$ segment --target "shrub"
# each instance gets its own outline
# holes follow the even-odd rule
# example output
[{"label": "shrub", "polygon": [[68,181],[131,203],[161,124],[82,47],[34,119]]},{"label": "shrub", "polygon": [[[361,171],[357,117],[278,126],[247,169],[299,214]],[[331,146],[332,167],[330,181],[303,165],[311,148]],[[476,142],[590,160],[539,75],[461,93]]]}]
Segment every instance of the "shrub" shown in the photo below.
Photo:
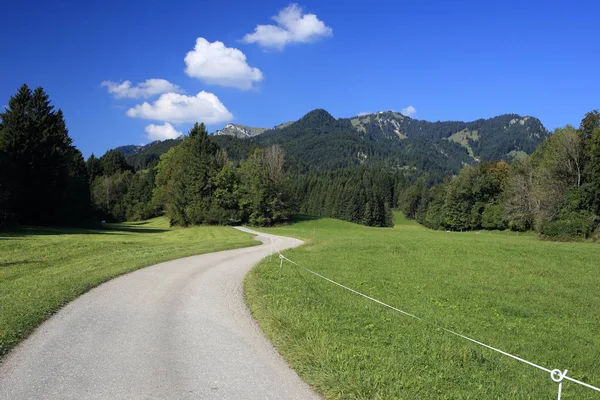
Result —
[{"label": "shrub", "polygon": [[559,214],[556,218],[544,223],[541,227],[541,234],[546,237],[553,239],[564,240],[583,238],[588,238],[594,231],[598,224],[597,217],[592,213],[588,211],[574,211]]},{"label": "shrub", "polygon": [[503,218],[504,206],[503,204],[487,204],[482,215],[482,228],[493,230],[494,229],[502,230],[507,228],[507,225]]}]

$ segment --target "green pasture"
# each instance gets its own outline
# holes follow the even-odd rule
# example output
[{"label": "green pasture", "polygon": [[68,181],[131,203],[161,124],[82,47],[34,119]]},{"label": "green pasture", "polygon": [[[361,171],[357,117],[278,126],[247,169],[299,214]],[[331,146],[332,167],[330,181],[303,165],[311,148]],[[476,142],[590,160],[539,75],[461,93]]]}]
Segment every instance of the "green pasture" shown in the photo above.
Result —
[{"label": "green pasture", "polygon": [[[568,375],[600,387],[600,245],[588,243],[561,243],[538,241],[535,236],[504,232],[458,233],[428,230],[396,213],[396,228],[370,228],[331,219],[305,219],[290,225],[263,231],[304,239],[306,245],[283,253],[290,259],[329,278],[438,325],[455,331],[548,368],[569,369]],[[279,351],[307,382],[327,399],[556,399],[557,386],[547,373],[459,338],[433,326],[405,316],[338,287],[286,262],[279,278],[279,258],[266,259],[251,271],[245,282],[247,304],[263,329]],[[600,399],[600,393],[566,382],[563,389],[563,399]]]}]

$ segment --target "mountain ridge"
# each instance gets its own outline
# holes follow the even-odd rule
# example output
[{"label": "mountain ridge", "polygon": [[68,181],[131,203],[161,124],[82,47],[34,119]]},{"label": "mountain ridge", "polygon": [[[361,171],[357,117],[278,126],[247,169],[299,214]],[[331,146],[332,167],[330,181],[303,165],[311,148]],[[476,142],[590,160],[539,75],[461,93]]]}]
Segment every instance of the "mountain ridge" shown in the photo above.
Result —
[{"label": "mountain ridge", "polygon": [[[509,160],[533,152],[537,146],[550,133],[536,117],[513,114],[504,114],[486,119],[482,118],[472,121],[439,121],[433,122],[415,119],[391,110],[358,115],[350,118],[336,118],[324,109],[314,109],[297,120],[278,125],[272,128],[258,128],[240,124],[229,124],[210,135],[231,155],[238,158],[250,151],[253,146],[265,147],[276,144],[282,146],[288,155],[305,164],[304,168],[316,167],[334,169],[374,163],[392,168],[434,170],[440,173],[456,173],[462,166],[486,160]],[[116,148],[133,161],[136,168],[154,160],[180,141],[175,139],[168,142],[154,142],[145,146],[123,146]]]},{"label": "mountain ridge", "polygon": [[217,136],[223,136],[221,135],[231,136],[239,138],[248,138],[253,137],[259,135],[269,128],[265,128],[251,127],[246,125],[229,123],[223,128],[212,133],[212,135]]},{"label": "mountain ridge", "polygon": [[[518,114],[503,114],[489,118],[481,118],[471,121],[430,121],[416,119],[391,110],[363,114],[347,118],[335,118],[324,109],[314,109],[298,120],[278,125],[272,128],[257,128],[239,124],[229,124],[223,129],[215,131],[212,135],[226,135],[242,138],[251,138],[261,135],[293,126],[298,129],[306,129],[313,132],[320,131],[345,129],[354,131],[359,134],[366,135],[375,140],[384,138],[405,140],[411,137],[423,137],[429,139],[440,140],[444,139],[460,144],[474,160],[479,160],[479,154],[485,158],[496,154],[488,154],[495,152],[485,151],[481,154],[481,146],[476,143],[481,140],[489,142],[489,136],[496,134],[501,130],[513,131],[510,137],[516,141],[515,145],[505,151],[503,155],[511,159],[510,155],[523,151],[530,154],[538,142],[549,134],[539,119],[529,116],[522,116]],[[423,127],[428,134],[422,135]],[[507,142],[505,146],[511,147]],[[298,126],[299,121],[302,125]]]}]

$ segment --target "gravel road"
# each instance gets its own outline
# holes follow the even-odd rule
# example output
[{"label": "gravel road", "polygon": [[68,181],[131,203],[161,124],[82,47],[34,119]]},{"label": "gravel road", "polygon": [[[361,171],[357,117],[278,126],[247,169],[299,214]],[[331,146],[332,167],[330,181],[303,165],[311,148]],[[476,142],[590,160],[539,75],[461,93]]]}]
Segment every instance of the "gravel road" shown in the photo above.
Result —
[{"label": "gravel road", "polygon": [[37,329],[31,336],[9,354],[0,365],[0,399],[275,399],[319,399],[289,368],[264,336],[250,315],[243,301],[242,282],[249,269],[272,251],[271,239],[279,250],[302,245],[300,240],[253,232],[264,243],[260,246],[200,255],[158,264],[112,280],[92,290],[69,304]]}]

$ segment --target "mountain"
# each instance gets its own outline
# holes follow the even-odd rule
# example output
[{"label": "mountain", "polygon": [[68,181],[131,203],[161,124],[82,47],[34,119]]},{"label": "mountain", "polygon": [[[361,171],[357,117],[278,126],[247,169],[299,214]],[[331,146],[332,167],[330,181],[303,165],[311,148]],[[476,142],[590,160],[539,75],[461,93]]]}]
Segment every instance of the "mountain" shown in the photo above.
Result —
[{"label": "mountain", "polygon": [[380,112],[353,117],[336,119],[324,110],[313,110],[300,119],[277,129],[267,130],[260,135],[249,140],[260,146],[278,144],[307,169],[321,168],[330,169],[349,167],[362,164],[374,165],[398,169],[425,171],[438,177],[451,173],[456,173],[465,165],[484,160],[508,160],[533,152],[537,146],[549,133],[538,119],[511,114],[468,122],[457,121],[433,122],[414,119],[392,111]]},{"label": "mountain", "polygon": [[[264,147],[277,144],[283,148],[288,156],[291,168],[297,171],[346,168],[361,165],[391,168],[412,173],[428,172],[433,179],[440,180],[446,175],[456,173],[465,165],[487,160],[510,160],[532,152],[550,134],[537,118],[510,114],[468,122],[458,121],[443,121],[432,122],[410,118],[397,112],[386,111],[346,118],[335,118],[322,108],[310,112],[298,120],[285,123],[270,129],[250,127],[238,124],[229,124],[214,133],[210,138],[224,148],[231,160],[240,160],[246,157],[255,146]],[[145,146],[125,146],[118,148],[136,169],[146,168],[172,147],[179,143],[178,139],[161,142],[154,142]]]},{"label": "mountain", "polygon": [[463,165],[472,161],[465,150],[459,145],[449,141],[437,143],[419,138],[408,140],[396,140],[357,130],[349,118],[336,119],[325,110],[319,109],[310,112],[300,119],[282,128],[266,131],[258,137],[248,140],[261,147],[277,144],[281,145],[297,170],[303,171],[314,169],[334,169],[345,168],[361,165],[382,167],[406,170],[435,171],[436,176],[458,171]]},{"label": "mountain", "polygon": [[534,151],[536,147],[549,133],[537,118],[512,114],[507,114],[488,119],[480,119],[470,122],[456,121],[432,122],[414,119],[392,111],[386,111],[345,118],[336,119],[324,110],[313,110],[299,120],[277,125],[274,129],[252,128],[243,125],[229,124],[222,130],[215,132],[214,135],[227,135],[239,138],[253,138],[259,135],[270,137],[267,142],[278,142],[272,138],[292,133],[292,136],[342,132],[353,132],[359,136],[376,141],[386,140],[397,141],[420,139],[428,140],[440,147],[447,147],[446,142],[451,142],[459,145],[466,151],[472,161],[487,160],[508,160]]},{"label": "mountain", "polygon": [[283,128],[290,125],[295,122],[297,121],[288,121],[288,122],[280,124],[275,126],[274,129]]},{"label": "mountain", "polygon": [[520,154],[533,152],[537,146],[549,133],[538,119],[528,116],[522,117],[516,114],[507,114],[488,119],[481,119],[470,122],[455,121],[433,122],[413,119],[396,112],[388,111],[354,117],[349,120],[357,131],[367,136],[377,139],[383,138],[401,140],[413,138],[421,138],[436,141],[444,140],[456,143],[465,148],[470,156],[475,160],[483,159],[487,160],[498,159],[508,160]]},{"label": "mountain", "polygon": [[265,131],[262,135],[251,140],[261,147],[265,147],[276,144],[282,146],[287,155],[291,156],[298,164],[303,165],[300,169],[309,169],[315,167],[326,169],[333,169],[350,167],[356,165],[370,157],[380,156],[379,152],[374,148],[373,144],[366,141],[354,132],[350,123],[344,119],[337,120],[326,111],[321,109],[317,109],[310,112],[298,120],[279,128]]},{"label": "mountain", "polygon": [[268,128],[257,128],[239,124],[233,124],[231,123],[226,125],[223,129],[215,131],[213,134],[215,136],[231,136],[239,138],[250,138],[259,135],[264,132]]},{"label": "mountain", "polygon": [[136,146],[134,145],[130,145],[118,147],[114,150],[120,151],[124,155],[127,162],[134,167],[135,170],[145,169],[147,168],[160,158],[161,155],[165,153],[171,148],[181,143],[182,138],[170,139],[162,141],[154,141],[148,144]]},{"label": "mountain", "polygon": [[156,143],[156,141],[150,143],[146,145],[127,145],[118,147],[114,149],[120,152],[126,157],[135,154],[139,152],[144,148],[150,146],[151,146]]}]

